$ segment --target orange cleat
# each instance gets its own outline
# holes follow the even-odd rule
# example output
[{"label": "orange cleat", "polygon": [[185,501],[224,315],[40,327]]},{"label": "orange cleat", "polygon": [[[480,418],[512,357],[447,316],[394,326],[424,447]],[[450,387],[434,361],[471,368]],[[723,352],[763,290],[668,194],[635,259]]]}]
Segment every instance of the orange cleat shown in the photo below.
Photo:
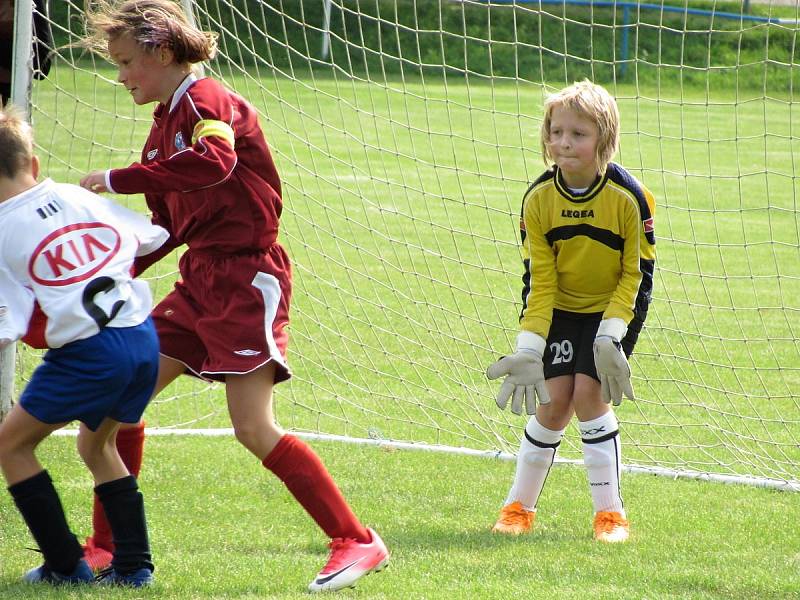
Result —
[{"label": "orange cleat", "polygon": [[535,518],[535,511],[530,511],[524,508],[519,501],[516,501],[502,508],[497,521],[493,527],[491,532],[518,535],[530,532]]},{"label": "orange cleat", "polygon": [[627,541],[629,537],[629,522],[618,512],[610,512],[602,511],[595,514],[594,521],[594,538],[598,541],[608,543],[618,543]]}]

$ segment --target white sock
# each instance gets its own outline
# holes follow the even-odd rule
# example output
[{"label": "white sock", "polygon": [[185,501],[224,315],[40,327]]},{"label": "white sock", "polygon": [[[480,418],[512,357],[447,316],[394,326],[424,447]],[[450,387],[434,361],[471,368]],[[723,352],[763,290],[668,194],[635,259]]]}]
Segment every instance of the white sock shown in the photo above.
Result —
[{"label": "white sock", "polygon": [[525,429],[525,433],[521,440],[520,447],[517,458],[515,478],[506,500],[506,505],[519,501],[525,509],[532,511],[536,510],[536,504],[543,487],[562,437],[565,430],[554,431],[544,428],[532,415]]},{"label": "white sock", "polygon": [[584,458],[595,512],[605,511],[618,512],[625,516],[620,489],[621,461],[621,446],[619,440],[618,422],[613,412],[609,411],[601,417],[585,422],[578,422],[583,444]]}]

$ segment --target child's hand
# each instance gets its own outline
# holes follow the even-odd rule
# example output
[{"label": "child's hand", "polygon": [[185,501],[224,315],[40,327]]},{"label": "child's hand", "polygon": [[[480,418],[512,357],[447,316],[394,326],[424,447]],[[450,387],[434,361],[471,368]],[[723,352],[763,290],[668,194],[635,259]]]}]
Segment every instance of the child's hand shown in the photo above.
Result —
[{"label": "child's hand", "polygon": [[628,362],[618,342],[608,336],[598,336],[594,342],[593,349],[596,369],[601,385],[601,395],[604,402],[617,406],[621,404],[623,398],[623,394],[631,400],[635,399],[631,381],[631,370]]},{"label": "child's hand", "polygon": [[627,324],[621,319],[615,318],[601,320],[593,346],[593,350],[596,370],[601,384],[601,395],[604,402],[617,406],[622,402],[623,394],[631,400],[635,399],[631,381],[631,370],[627,359],[622,350],[620,342],[627,332]]},{"label": "child's hand", "polygon": [[105,171],[94,171],[84,176],[80,181],[79,185],[84,188],[95,193],[109,192],[109,190],[106,186],[105,177]]},{"label": "child's hand", "polygon": [[535,415],[537,398],[540,404],[550,404],[550,399],[545,380],[543,370],[542,356],[546,342],[544,338],[532,332],[521,331],[517,339],[517,350],[514,354],[502,358],[488,367],[486,375],[491,380],[506,376],[496,398],[496,403],[500,409],[505,409],[509,399],[513,399],[511,409],[514,414],[521,415],[523,401],[528,415]]}]

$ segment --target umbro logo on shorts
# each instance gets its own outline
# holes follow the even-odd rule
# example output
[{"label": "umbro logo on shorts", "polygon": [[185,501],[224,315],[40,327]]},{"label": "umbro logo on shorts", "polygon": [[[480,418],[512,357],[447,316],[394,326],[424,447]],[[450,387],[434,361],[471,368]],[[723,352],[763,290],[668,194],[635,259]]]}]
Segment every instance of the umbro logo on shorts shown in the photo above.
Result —
[{"label": "umbro logo on shorts", "polygon": [[238,350],[234,351],[234,355],[235,354],[243,356],[256,356],[262,353],[261,352],[261,351],[250,349],[244,349],[242,350]]}]

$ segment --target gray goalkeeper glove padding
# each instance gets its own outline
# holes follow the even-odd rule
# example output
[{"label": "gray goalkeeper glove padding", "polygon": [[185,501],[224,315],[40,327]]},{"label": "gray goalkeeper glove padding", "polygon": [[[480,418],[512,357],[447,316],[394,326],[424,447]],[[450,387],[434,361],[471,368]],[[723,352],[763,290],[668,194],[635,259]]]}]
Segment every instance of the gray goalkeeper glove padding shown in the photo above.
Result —
[{"label": "gray goalkeeper glove padding", "polygon": [[628,361],[621,348],[620,342],[627,330],[627,326],[623,320],[618,318],[602,319],[593,346],[594,357],[596,370],[601,384],[601,395],[604,402],[618,406],[622,403],[623,394],[631,400],[635,399],[631,381],[631,371]]},{"label": "gray goalkeeper glove padding", "polygon": [[537,396],[540,404],[550,404],[550,399],[544,378],[542,357],[546,342],[540,335],[531,332],[523,331],[517,337],[517,351],[512,355],[503,357],[488,367],[487,374],[488,379],[493,380],[506,376],[497,395],[496,402],[500,409],[505,409],[509,399],[512,398],[511,411],[518,415],[522,414],[522,405],[524,400],[527,414],[532,415],[536,413]]}]

